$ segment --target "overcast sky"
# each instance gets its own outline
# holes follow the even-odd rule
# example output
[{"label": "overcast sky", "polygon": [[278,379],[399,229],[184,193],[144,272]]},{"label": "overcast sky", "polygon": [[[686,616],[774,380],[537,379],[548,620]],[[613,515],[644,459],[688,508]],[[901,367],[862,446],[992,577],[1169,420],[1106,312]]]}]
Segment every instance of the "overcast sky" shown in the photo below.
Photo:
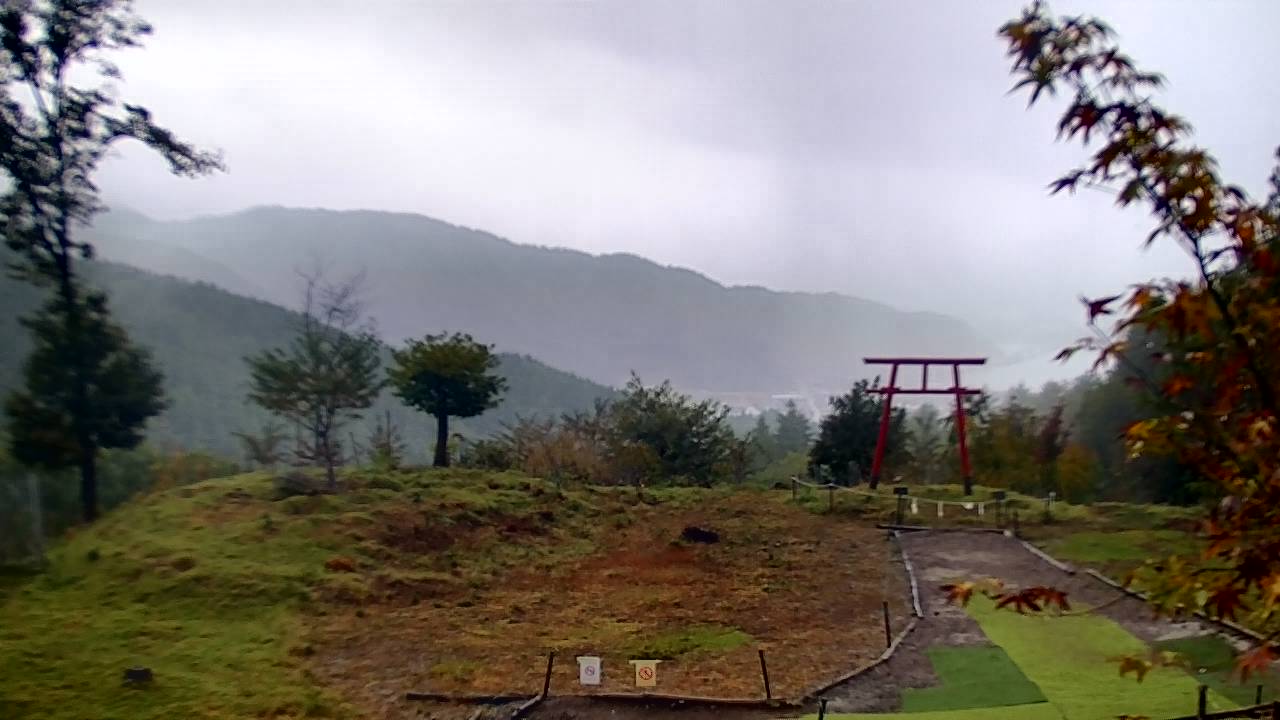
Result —
[{"label": "overcast sky", "polygon": [[[230,174],[196,181],[172,179],[158,160],[127,147],[105,167],[100,182],[109,202],[168,219],[268,204],[409,211],[488,230],[519,242],[641,254],[662,263],[689,266],[725,283],[850,293],[901,307],[957,313],[996,341],[1049,352],[1081,331],[1078,295],[1110,292],[1138,279],[1182,271],[1186,262],[1175,250],[1139,250],[1149,224],[1140,212],[1119,213],[1104,195],[1047,198],[1044,185],[1082,157],[1077,148],[1053,144],[1053,108],[1026,111],[1024,97],[1008,96],[1008,66],[994,31],[1021,8],[1020,2],[737,2],[335,2],[139,0],[138,8],[157,28],[146,49],[123,56],[123,98],[141,102],[185,137],[224,150]],[[1113,24],[1127,53],[1168,76],[1167,105],[1193,121],[1200,141],[1218,153],[1226,176],[1260,193],[1280,139],[1279,2],[1115,2],[1054,2],[1055,11],[1096,13]]]}]

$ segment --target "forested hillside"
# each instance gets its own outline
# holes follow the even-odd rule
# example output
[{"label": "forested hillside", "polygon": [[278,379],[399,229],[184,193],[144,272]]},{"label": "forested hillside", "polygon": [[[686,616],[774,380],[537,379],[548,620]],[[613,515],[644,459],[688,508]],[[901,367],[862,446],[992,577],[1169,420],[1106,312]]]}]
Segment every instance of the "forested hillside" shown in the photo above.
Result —
[{"label": "forested hillside", "polygon": [[[170,408],[150,423],[148,439],[156,445],[208,450],[230,456],[240,452],[231,432],[255,429],[267,417],[245,400],[248,374],[243,357],[285,343],[293,331],[298,316],[276,305],[235,295],[211,285],[160,276],[119,264],[100,262],[89,265],[91,281],[108,291],[111,307],[136,342],[151,349],[164,373]],[[510,386],[500,407],[483,415],[462,421],[457,430],[465,436],[483,435],[498,429],[501,422],[521,416],[548,416],[591,407],[596,398],[612,396],[613,390],[550,367],[527,356],[502,353],[500,371]],[[17,319],[35,307],[42,295],[33,287],[4,276],[0,278],[0,339],[0,394],[16,383],[18,370],[30,347],[27,336]],[[370,418],[390,410],[413,456],[421,457],[433,426],[425,416],[403,407],[396,399],[387,394],[369,413]],[[368,435],[367,427],[352,427],[352,433],[361,443]]]},{"label": "forested hillside", "polygon": [[285,306],[297,304],[296,268],[317,260],[340,273],[365,270],[371,289],[369,308],[388,340],[447,330],[466,330],[505,349],[529,354],[599,382],[621,385],[633,370],[645,378],[668,378],[685,390],[775,392],[789,388],[842,393],[853,377],[866,372],[861,359],[866,354],[991,354],[994,350],[964,322],[944,315],[902,311],[867,300],[834,294],[779,292],[757,287],[726,287],[698,273],[623,254],[596,256],[577,251],[522,245],[480,231],[455,226],[423,216],[369,211],[333,211],[271,207],[177,222],[155,222],[134,213],[110,213],[98,219],[92,235],[103,257],[238,289]]}]

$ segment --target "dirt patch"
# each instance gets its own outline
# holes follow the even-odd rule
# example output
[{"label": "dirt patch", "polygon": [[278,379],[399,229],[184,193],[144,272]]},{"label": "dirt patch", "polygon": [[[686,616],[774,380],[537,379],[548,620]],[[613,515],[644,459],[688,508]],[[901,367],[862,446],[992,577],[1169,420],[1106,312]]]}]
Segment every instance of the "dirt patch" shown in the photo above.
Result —
[{"label": "dirt patch", "polygon": [[465,532],[447,529],[437,524],[428,524],[420,514],[402,513],[381,513],[377,519],[379,524],[378,539],[383,546],[397,552],[420,554],[443,551],[453,546]]},{"label": "dirt patch", "polygon": [[[819,516],[770,498],[742,494],[714,498],[715,507],[628,506],[624,528],[603,517],[593,540],[596,550],[547,572],[517,567],[493,582],[402,607],[333,608],[316,626],[311,672],[355,702],[370,717],[416,717],[422,708],[402,700],[405,691],[507,694],[540,691],[548,650],[557,651],[552,694],[588,691],[578,685],[575,655],[595,655],[604,658],[603,683],[594,691],[635,692],[630,652],[649,639],[711,625],[747,634],[749,641],[730,648],[696,649],[659,665],[659,692],[726,697],[763,697],[758,650],[765,649],[774,696],[792,696],[873,659],[884,649],[881,602],[888,598],[897,627],[907,622],[906,587],[885,534],[849,520]],[[715,526],[721,541],[711,544],[681,542],[682,528]],[[442,664],[468,664],[475,672],[445,676],[430,671]]]}]

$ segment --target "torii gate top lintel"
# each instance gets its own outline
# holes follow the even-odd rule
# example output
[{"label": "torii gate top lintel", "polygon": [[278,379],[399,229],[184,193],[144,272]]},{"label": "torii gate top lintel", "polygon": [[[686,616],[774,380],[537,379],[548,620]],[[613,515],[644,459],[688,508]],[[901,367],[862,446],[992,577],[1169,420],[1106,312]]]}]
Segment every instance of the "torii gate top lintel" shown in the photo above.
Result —
[{"label": "torii gate top lintel", "polygon": [[[871,390],[884,396],[883,410],[871,475],[871,487],[877,487],[887,440],[893,395],[897,394],[914,395],[954,395],[956,404],[956,427],[964,486],[966,496],[972,492],[972,480],[965,434],[965,415],[963,401],[964,396],[980,395],[981,389],[963,387],[960,378],[960,367],[986,364],[987,358],[901,357],[866,357],[863,362],[870,365],[890,365],[890,374],[887,386]],[[901,388],[896,385],[899,366],[922,366],[922,382],[920,388]],[[928,385],[929,370],[930,366],[951,366],[953,383],[951,387],[930,389]]]}]

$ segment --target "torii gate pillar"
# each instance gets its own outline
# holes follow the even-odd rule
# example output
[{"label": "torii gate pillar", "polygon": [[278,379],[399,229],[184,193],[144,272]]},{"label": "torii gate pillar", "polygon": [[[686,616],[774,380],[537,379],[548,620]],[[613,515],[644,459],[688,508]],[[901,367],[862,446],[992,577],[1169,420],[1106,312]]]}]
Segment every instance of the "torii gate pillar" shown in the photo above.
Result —
[{"label": "torii gate pillar", "polygon": [[[866,364],[891,366],[888,385],[871,391],[884,396],[881,419],[871,474],[870,486],[873,490],[878,486],[884,454],[886,449],[891,415],[891,406],[894,395],[954,395],[956,406],[955,414],[957,437],[965,495],[971,495],[973,482],[966,441],[964,396],[980,394],[982,390],[961,386],[960,367],[964,365],[984,365],[987,358],[940,358],[898,357],[894,358],[863,358]],[[898,368],[903,365],[922,366],[922,382],[920,388],[901,388],[897,386]],[[951,366],[953,383],[950,388],[928,389],[929,367],[934,366]]]}]

